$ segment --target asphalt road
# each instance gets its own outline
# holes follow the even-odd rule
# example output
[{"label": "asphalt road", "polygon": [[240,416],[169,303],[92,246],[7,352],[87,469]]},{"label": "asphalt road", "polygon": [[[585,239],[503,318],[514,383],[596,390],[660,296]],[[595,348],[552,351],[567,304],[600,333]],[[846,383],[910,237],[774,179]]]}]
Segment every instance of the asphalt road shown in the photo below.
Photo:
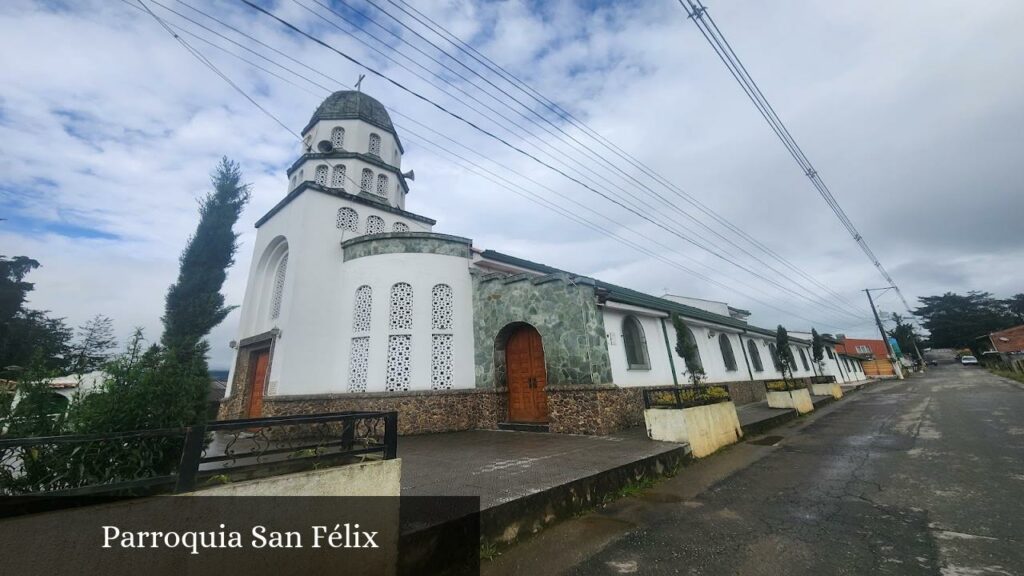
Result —
[{"label": "asphalt road", "polygon": [[1024,574],[1024,385],[996,377],[979,368],[945,365],[908,381],[875,384],[793,424],[772,431],[764,446],[748,441],[691,466],[641,496],[620,500],[597,512],[564,523],[534,537],[485,565],[484,574],[800,574],[892,574],[1007,575]]}]

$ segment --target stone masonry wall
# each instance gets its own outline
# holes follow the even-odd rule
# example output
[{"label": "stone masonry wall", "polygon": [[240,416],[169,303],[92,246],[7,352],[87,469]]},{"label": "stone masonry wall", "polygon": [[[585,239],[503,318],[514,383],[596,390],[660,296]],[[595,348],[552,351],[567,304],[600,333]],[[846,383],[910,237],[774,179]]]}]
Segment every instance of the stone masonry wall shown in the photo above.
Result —
[{"label": "stone masonry wall", "polygon": [[359,410],[372,411],[397,411],[399,431],[402,435],[445,432],[479,429],[496,429],[498,421],[505,421],[505,390],[451,390],[447,391],[425,391],[304,395],[267,397],[263,401],[264,416],[278,416]]},{"label": "stone masonry wall", "polygon": [[592,286],[572,284],[564,273],[545,276],[486,274],[473,270],[473,293],[476,386],[480,389],[504,386],[504,375],[495,369],[495,345],[500,332],[510,324],[520,322],[532,325],[541,335],[545,357],[548,389],[570,385],[607,383],[612,380],[602,313],[597,308]]}]

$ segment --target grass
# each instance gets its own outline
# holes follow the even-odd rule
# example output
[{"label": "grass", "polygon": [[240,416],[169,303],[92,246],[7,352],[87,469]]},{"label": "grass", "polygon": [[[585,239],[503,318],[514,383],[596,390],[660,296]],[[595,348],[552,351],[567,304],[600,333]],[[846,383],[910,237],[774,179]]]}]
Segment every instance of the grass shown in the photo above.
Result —
[{"label": "grass", "polygon": [[990,373],[991,372],[996,375],[1017,381],[1018,382],[1024,383],[1024,374],[1018,372],[1006,370],[994,369],[990,369]]}]

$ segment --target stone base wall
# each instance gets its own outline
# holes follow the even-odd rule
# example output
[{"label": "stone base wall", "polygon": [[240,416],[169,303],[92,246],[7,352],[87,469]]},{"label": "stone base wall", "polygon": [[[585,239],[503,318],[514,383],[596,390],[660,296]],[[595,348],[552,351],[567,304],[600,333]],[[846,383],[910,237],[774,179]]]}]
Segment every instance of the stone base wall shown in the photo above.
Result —
[{"label": "stone base wall", "polygon": [[[497,423],[505,420],[507,412],[507,403],[505,390],[465,390],[426,391],[301,395],[266,397],[263,401],[263,416],[278,416],[347,411],[398,411],[399,435],[446,432],[479,429],[497,429]],[[226,398],[221,405],[220,418],[225,419],[244,417],[237,402],[232,398]]]},{"label": "stone base wall", "polygon": [[743,381],[729,382],[720,384],[716,383],[708,383],[711,385],[723,385],[727,387],[729,391],[731,399],[736,406],[763,401],[766,399],[766,390],[763,379],[755,381]]}]

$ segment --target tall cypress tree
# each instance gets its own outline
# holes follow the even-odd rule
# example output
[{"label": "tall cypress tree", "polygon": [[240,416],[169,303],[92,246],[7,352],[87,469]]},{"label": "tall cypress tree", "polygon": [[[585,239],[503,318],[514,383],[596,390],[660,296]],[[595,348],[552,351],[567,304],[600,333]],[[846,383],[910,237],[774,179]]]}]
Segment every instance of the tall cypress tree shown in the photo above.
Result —
[{"label": "tall cypress tree", "polygon": [[812,328],[811,335],[812,333],[812,355],[814,363],[817,365],[820,375],[824,375],[824,367],[823,363],[824,357],[824,343],[822,338],[816,330]]},{"label": "tall cypress tree", "polygon": [[190,238],[180,258],[180,268],[176,283],[170,286],[165,300],[164,331],[161,342],[164,348],[181,359],[193,360],[193,354],[204,357],[208,347],[204,339],[209,332],[222,321],[236,306],[226,306],[224,297],[220,292],[226,278],[227,270],[234,262],[238,237],[233,228],[250,196],[249,186],[241,183],[241,174],[238,164],[224,157],[211,176],[213,191],[207,194],[200,204],[200,219],[195,232]]},{"label": "tall cypress tree", "polygon": [[778,325],[776,336],[777,359],[784,379],[788,381],[793,378],[792,373],[795,363],[795,359],[789,341],[788,331],[782,325]]}]

